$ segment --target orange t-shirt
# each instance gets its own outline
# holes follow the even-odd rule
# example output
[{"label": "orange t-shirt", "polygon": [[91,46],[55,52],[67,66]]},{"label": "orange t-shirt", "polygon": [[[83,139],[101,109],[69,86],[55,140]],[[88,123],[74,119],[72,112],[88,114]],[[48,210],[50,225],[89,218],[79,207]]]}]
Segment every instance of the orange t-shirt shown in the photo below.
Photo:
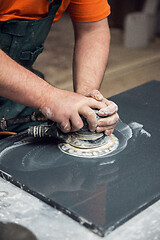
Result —
[{"label": "orange t-shirt", "polygon": [[[78,22],[89,22],[101,20],[108,16],[110,13],[110,7],[107,1],[108,0],[63,0],[54,20],[54,22],[60,19],[65,11],[68,10],[72,20]],[[0,21],[4,21],[12,19],[38,19],[42,18],[47,15],[50,3],[48,0],[0,0]]]}]

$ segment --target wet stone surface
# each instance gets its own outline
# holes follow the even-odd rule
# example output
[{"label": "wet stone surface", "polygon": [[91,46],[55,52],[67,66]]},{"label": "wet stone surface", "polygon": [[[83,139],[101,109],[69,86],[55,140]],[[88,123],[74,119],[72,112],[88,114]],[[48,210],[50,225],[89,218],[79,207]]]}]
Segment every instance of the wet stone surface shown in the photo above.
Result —
[{"label": "wet stone surface", "polygon": [[[160,151],[159,134],[160,110],[159,106],[160,94],[160,84],[155,81],[118,95],[112,98],[120,107],[119,113],[121,120],[118,126],[117,137],[122,150],[114,154],[98,158],[81,158],[68,155],[60,151],[55,141],[39,141],[36,139],[24,138],[14,136],[0,141],[0,166],[1,176],[8,179],[23,189],[28,191],[40,199],[57,208],[94,232],[101,236],[112,231],[117,227],[159,199],[160,195],[159,182],[160,184],[160,163],[159,159]],[[5,197],[5,193],[1,191],[0,196]]]}]

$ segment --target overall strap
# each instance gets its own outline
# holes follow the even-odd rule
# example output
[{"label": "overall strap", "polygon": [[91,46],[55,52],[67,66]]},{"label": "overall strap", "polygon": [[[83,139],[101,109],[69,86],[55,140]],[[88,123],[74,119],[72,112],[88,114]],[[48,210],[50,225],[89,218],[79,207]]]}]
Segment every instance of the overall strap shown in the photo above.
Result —
[{"label": "overall strap", "polygon": [[55,16],[61,4],[62,0],[55,0],[50,4],[49,11],[47,15],[47,16],[41,19],[37,20],[28,20],[26,19],[22,20],[16,19],[5,21],[0,21],[0,49],[1,49],[9,55],[9,56],[22,65],[30,69],[32,65],[36,59],[38,55],[42,52],[44,47],[43,46],[45,40],[49,32]]},{"label": "overall strap", "polygon": [[53,2],[51,1],[53,0],[49,0],[47,1],[52,2],[51,4],[49,8],[49,12],[48,15],[53,15],[51,14],[55,15],[55,12],[57,12],[62,2],[62,0],[54,0]]},{"label": "overall strap", "polygon": [[[55,15],[61,4],[62,0],[55,0],[50,4],[49,11],[46,17],[38,20],[28,20],[24,19],[22,20],[16,19],[5,21],[0,21],[0,48],[13,59],[20,64],[43,78],[42,74],[40,74],[33,69],[32,66],[34,62],[38,56],[43,50],[44,46],[43,45],[52,25]],[[0,98],[0,120],[3,115],[7,118],[12,118],[17,116],[23,114],[27,115],[36,110],[34,109],[28,108],[20,104],[13,102],[9,100]]]}]

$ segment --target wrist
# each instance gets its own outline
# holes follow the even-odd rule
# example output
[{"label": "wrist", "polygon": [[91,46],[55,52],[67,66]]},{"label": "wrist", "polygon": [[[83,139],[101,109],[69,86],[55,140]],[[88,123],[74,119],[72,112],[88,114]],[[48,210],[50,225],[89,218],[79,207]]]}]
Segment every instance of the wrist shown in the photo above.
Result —
[{"label": "wrist", "polygon": [[54,109],[54,104],[56,97],[56,88],[49,84],[50,83],[45,82],[44,85],[41,86],[41,91],[39,101],[37,98],[38,107],[40,110],[41,111],[44,113],[44,109],[50,109],[52,105],[52,109]]},{"label": "wrist", "polygon": [[80,94],[86,96],[90,95],[90,93],[96,90],[98,90],[98,88],[84,87],[82,88],[76,89],[75,92]]},{"label": "wrist", "polygon": [[75,92],[85,96],[89,95],[87,94],[91,92],[94,90],[99,90],[101,82],[102,81],[97,80],[92,77],[92,78],[88,76],[88,79],[84,79],[83,77],[79,78],[76,78],[75,76],[73,83],[74,81],[74,90]]}]

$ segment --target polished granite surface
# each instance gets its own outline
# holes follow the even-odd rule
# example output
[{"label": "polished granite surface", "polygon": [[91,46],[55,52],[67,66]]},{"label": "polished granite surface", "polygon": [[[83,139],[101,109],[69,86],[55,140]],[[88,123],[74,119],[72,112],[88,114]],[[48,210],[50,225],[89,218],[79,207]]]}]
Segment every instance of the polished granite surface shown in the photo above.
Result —
[{"label": "polished granite surface", "polygon": [[118,124],[115,133],[120,142],[119,148],[111,155],[100,158],[82,158],[70,156],[60,152],[57,146],[57,142],[52,139],[44,141],[21,136],[11,137],[0,141],[0,160],[1,176],[9,179],[23,189],[28,191],[49,204],[59,209],[80,223],[101,236],[109,232],[160,198],[160,162],[159,155],[160,151],[159,134],[160,110],[159,107],[160,93],[160,83],[153,81],[149,83],[115,96],[112,98],[119,106],[119,113],[121,120]]}]

